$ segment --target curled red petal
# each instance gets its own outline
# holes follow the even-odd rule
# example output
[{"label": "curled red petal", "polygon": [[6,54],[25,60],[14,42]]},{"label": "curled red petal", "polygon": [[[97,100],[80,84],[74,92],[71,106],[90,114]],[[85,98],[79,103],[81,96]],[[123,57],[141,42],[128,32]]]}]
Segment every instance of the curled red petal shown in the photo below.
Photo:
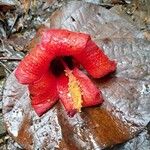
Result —
[{"label": "curled red petal", "polygon": [[41,43],[42,47],[44,47],[49,51],[53,51],[55,55],[56,56],[60,56],[64,55],[68,56],[77,54],[81,52],[86,46],[87,42],[90,38],[91,37],[87,34],[76,32],[74,32],[62,29],[50,29],[45,32],[44,32],[42,37],[41,39]]},{"label": "curled red petal", "polygon": [[101,48],[100,48],[91,40],[90,39],[87,43],[86,48],[81,53],[74,56],[77,61],[86,69],[91,76],[95,78],[99,78],[104,76],[116,70],[116,63],[115,61],[111,61],[104,53]]},{"label": "curled red petal", "polygon": [[39,117],[43,115],[45,113],[51,108],[52,108],[52,106],[57,102],[56,98],[54,101],[48,102],[47,101],[40,104],[34,105],[33,103],[32,106],[36,113]]},{"label": "curled red petal", "polygon": [[69,116],[73,116],[77,111],[74,106],[71,96],[69,93],[68,87],[68,83],[69,81],[67,76],[63,75],[60,77],[59,78],[57,82],[57,86],[59,97]]},{"label": "curled red petal", "polygon": [[101,92],[88,77],[81,71],[77,68],[76,67],[73,71],[74,76],[76,77],[80,84],[81,90],[82,88],[83,101],[82,106],[85,107],[97,105],[101,104],[103,101],[102,94]]},{"label": "curled red petal", "polygon": [[48,71],[49,64],[53,58],[55,56],[51,55],[48,55],[46,51],[42,51],[38,46],[33,49],[32,49],[30,53],[25,56],[25,57],[20,63],[15,72],[15,74],[20,83],[25,84],[29,84],[34,82],[40,79],[42,75]]},{"label": "curled red petal", "polygon": [[53,75],[48,72],[44,74],[41,78],[41,79],[32,84],[29,85],[29,88],[31,100],[31,104],[39,116],[40,115],[41,115],[51,108],[55,103],[58,99],[57,87],[56,82],[57,84],[56,79]]},{"label": "curled red petal", "polygon": [[[78,82],[81,90],[82,95],[81,106],[84,107],[93,106],[101,104],[103,101],[102,95],[100,91],[93,83],[83,72],[76,68],[71,71],[74,76]],[[57,86],[58,91],[59,95],[59,97],[66,110],[70,116],[73,116],[78,110],[75,105],[73,101],[73,97],[72,97],[70,92],[69,89],[69,77],[64,75],[62,75],[59,79]],[[73,89],[75,90],[75,88]],[[75,92],[77,91],[73,91]]]}]

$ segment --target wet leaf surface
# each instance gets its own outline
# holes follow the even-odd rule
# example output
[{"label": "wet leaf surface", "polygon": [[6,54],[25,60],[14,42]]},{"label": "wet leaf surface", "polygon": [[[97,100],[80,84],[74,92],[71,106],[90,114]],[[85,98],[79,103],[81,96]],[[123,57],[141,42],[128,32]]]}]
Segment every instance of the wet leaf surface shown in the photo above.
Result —
[{"label": "wet leaf surface", "polygon": [[130,149],[135,150],[146,150],[150,149],[150,134],[146,131],[145,131],[141,133],[136,137],[128,142],[121,145],[119,145],[115,146],[112,150],[117,150],[115,149],[120,150],[132,150]]},{"label": "wet leaf surface", "polygon": [[[40,118],[38,118],[30,105],[29,93],[27,87],[18,83],[13,73],[8,77],[5,87],[3,99],[3,109],[5,122],[7,126],[7,130],[22,147],[28,149],[40,149],[45,148],[49,149],[56,148],[62,149],[65,148],[69,150],[73,147],[77,149],[97,150],[114,146],[114,145],[125,142],[134,137],[141,132],[141,134],[132,140],[124,144],[113,148],[118,150],[131,149],[142,148],[142,144],[147,149],[150,145],[148,132],[145,128],[150,120],[150,71],[149,65],[150,63],[150,42],[144,39],[144,34],[135,26],[116,14],[115,14],[113,10],[106,10],[105,8],[95,5],[82,2],[69,2],[69,3],[56,12],[48,19],[43,23],[52,28],[63,28],[91,34],[92,38],[98,45],[104,49],[105,53],[118,62],[117,71],[113,74],[102,79],[97,80],[93,80],[101,90],[105,99],[105,103],[101,107],[89,108],[85,108],[82,113],[78,114],[73,118],[68,118],[68,117],[60,104],[58,104],[52,109]],[[32,30],[32,37],[35,33],[34,27],[39,25],[44,19],[36,21],[37,17],[35,17],[34,24],[28,31],[24,32],[22,38],[30,38],[30,33]],[[12,49],[14,46],[17,50],[17,38],[6,49]],[[46,6],[42,6],[47,10]]]}]

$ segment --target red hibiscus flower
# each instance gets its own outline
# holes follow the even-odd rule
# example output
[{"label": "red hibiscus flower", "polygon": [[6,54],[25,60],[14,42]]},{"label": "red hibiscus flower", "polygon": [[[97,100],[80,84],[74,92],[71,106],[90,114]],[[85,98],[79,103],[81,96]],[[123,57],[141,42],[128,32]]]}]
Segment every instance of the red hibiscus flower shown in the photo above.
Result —
[{"label": "red hibiscus flower", "polygon": [[73,32],[67,30],[57,29],[44,29],[38,32],[39,40],[36,44],[20,63],[15,72],[15,74],[19,82],[23,84],[28,84],[31,100],[31,104],[37,114],[40,116],[46,112],[60,99],[66,110],[69,116],[73,116],[76,112],[80,112],[82,107],[94,106],[102,103],[103,101],[102,94],[87,76],[82,71],[77,68],[82,65],[87,72],[94,78],[99,78],[104,76],[116,69],[116,63],[110,60],[97,45],[93,42],[88,34]]}]

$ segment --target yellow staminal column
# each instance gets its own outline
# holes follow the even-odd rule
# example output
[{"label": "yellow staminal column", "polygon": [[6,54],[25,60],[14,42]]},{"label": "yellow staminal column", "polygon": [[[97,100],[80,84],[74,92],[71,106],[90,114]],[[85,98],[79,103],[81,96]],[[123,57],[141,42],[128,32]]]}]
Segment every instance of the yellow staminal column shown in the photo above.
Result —
[{"label": "yellow staminal column", "polygon": [[77,111],[81,112],[82,102],[83,102],[82,99],[82,90],[81,90],[79,81],[77,79],[73,74],[71,70],[66,70],[65,73],[66,71],[66,76],[68,76],[69,80],[68,87],[69,91],[69,95],[70,94],[73,101],[73,103],[76,110],[77,108]]}]

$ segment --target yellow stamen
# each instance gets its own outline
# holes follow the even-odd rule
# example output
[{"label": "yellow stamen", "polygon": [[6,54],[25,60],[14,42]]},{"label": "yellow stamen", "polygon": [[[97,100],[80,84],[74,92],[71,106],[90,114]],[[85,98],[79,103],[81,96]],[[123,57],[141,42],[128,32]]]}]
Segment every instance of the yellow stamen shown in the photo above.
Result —
[{"label": "yellow stamen", "polygon": [[74,105],[78,112],[79,111],[80,112],[81,111],[82,103],[82,94],[79,82],[78,81],[74,75],[73,75],[72,71],[67,70],[66,73],[67,77],[68,75],[69,81],[68,86],[69,92],[72,98]]}]

